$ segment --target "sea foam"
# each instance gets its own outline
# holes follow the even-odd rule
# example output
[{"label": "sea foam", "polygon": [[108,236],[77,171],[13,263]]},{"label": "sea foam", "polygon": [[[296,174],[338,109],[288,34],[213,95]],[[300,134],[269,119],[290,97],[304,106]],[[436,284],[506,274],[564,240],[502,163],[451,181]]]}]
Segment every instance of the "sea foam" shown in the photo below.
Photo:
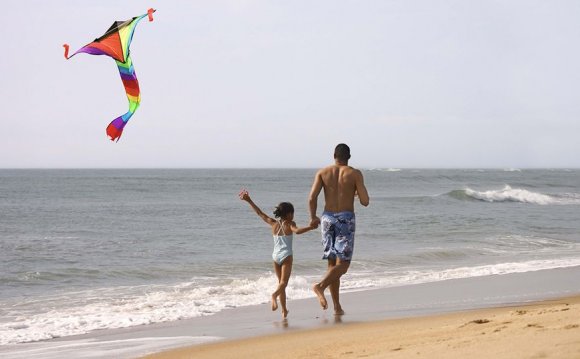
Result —
[{"label": "sea foam", "polygon": [[[31,314],[24,316],[8,315],[0,321],[0,345],[37,341],[87,333],[94,330],[120,328],[206,316],[231,308],[267,303],[270,299],[270,293],[276,288],[277,284],[274,273],[252,279],[237,279],[221,284],[209,284],[196,281],[168,286],[149,286],[104,288],[72,293],[68,293],[64,296],[48,296],[43,299],[43,306],[54,307],[50,310],[40,312],[34,308],[39,304],[35,301],[14,303],[13,307],[19,307],[19,313],[27,311]],[[288,297],[294,299],[304,298],[311,295],[308,285],[311,281],[299,276],[294,276],[287,290]]]},{"label": "sea foam", "polygon": [[480,191],[469,188],[453,191],[449,193],[449,196],[460,199],[473,199],[491,203],[494,202],[515,202],[540,205],[561,205],[580,204],[580,195],[573,193],[567,193],[559,195],[552,195],[535,192],[519,188],[513,188],[506,184],[503,189],[497,190]]},{"label": "sea foam", "polygon": [[[37,312],[25,317],[4,318],[0,326],[0,345],[23,343],[87,333],[93,330],[119,328],[191,318],[214,314],[227,309],[267,303],[270,299],[269,295],[276,286],[275,276],[271,273],[254,279],[239,279],[219,285],[204,285],[197,282],[183,283],[171,286],[123,287],[112,288],[67,294],[67,301],[57,296],[45,299],[45,305],[49,302],[56,307],[49,311]],[[540,270],[580,266],[580,257],[576,258],[503,263],[468,267],[461,267],[438,270],[409,270],[378,272],[353,271],[343,278],[342,287],[345,292],[409,285],[455,279],[528,272]],[[288,298],[292,300],[313,297],[310,287],[320,277],[304,276],[292,276],[287,289]],[[59,302],[67,303],[57,308]]]},{"label": "sea foam", "polygon": [[404,286],[443,281],[447,280],[471,278],[495,275],[503,275],[515,273],[521,273],[580,266],[580,257],[574,258],[547,260],[534,260],[522,262],[512,262],[466,267],[467,266],[438,270],[410,270],[406,272],[399,273],[395,272],[386,272],[381,275],[365,275],[362,273],[353,273],[350,279],[344,281],[340,286],[346,290],[356,291],[368,289]]},{"label": "sea foam", "polygon": [[515,202],[530,203],[544,205],[552,204],[556,202],[554,198],[548,195],[533,192],[523,189],[514,189],[507,184],[502,190],[477,191],[469,188],[465,189],[465,193],[470,197],[488,202]]}]

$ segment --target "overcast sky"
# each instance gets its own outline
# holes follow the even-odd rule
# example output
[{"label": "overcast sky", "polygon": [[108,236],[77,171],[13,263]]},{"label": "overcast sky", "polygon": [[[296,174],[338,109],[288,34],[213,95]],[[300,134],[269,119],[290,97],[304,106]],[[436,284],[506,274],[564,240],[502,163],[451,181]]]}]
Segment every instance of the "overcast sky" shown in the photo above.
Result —
[{"label": "overcast sky", "polygon": [[[261,1],[257,0],[151,1],[69,0],[39,1],[5,1],[0,16],[2,51],[0,58],[0,122],[3,136],[0,142],[0,167],[318,167],[332,162],[333,146],[343,141],[351,146],[354,167],[503,167],[580,167],[580,1],[360,0]],[[62,43],[69,43],[73,52],[102,34],[116,20],[125,20],[145,13],[150,6],[157,9],[154,22],[142,21],[135,31],[131,52],[141,89],[141,106],[126,127],[119,143],[109,141],[104,130],[111,120],[127,111],[127,99],[113,59],[83,54],[64,60]]]}]

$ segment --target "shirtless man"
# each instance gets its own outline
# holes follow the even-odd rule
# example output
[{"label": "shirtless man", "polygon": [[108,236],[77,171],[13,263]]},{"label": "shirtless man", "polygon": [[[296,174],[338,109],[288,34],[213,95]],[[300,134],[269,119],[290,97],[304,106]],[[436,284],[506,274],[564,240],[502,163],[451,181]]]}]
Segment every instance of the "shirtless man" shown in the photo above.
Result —
[{"label": "shirtless man", "polygon": [[[319,300],[320,304],[325,311],[329,307],[324,294],[325,289],[329,287],[334,306],[335,315],[345,314],[339,301],[340,278],[347,272],[353,255],[355,226],[354,200],[357,195],[362,206],[369,206],[369,196],[365,186],[362,173],[358,170],[349,166],[350,150],[346,144],[340,144],[336,146],[334,154],[335,164],[324,168],[318,171],[315,177],[309,197],[309,206],[311,219],[310,226],[322,224],[322,243],[324,247],[323,259],[328,259],[328,269],[324,278],[318,283],[314,284],[312,288]],[[322,218],[316,217],[318,195],[324,189],[325,206]]]}]

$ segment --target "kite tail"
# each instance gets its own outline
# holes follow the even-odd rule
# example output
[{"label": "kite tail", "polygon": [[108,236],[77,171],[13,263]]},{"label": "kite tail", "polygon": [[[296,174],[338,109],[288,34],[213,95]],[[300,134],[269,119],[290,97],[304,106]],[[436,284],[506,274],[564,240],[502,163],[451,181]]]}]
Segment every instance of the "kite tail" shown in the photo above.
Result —
[{"label": "kite tail", "polygon": [[68,56],[69,50],[69,45],[67,44],[63,44],[63,46],[65,50],[64,56],[67,61],[70,57]]},{"label": "kite tail", "polygon": [[123,129],[129,120],[133,115],[139,106],[140,102],[140,91],[138,82],[131,59],[128,55],[126,63],[116,61],[119,71],[126,93],[129,103],[129,108],[127,112],[113,120],[107,127],[106,132],[112,141],[119,140],[122,134]]}]

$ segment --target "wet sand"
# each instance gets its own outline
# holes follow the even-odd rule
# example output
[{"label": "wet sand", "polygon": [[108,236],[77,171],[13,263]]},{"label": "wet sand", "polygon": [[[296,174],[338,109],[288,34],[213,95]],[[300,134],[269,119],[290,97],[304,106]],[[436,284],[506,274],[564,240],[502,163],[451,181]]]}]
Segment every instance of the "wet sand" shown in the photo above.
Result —
[{"label": "wet sand", "polygon": [[580,296],[552,300],[548,300],[532,304],[474,310],[430,316],[338,325],[328,328],[298,331],[282,334],[208,344],[173,350],[148,356],[149,359],[206,358],[466,358],[580,358]]},{"label": "wet sand", "polygon": [[557,269],[441,281],[437,282],[343,293],[340,300],[346,312],[344,316],[334,316],[331,309],[321,310],[317,297],[288,301],[289,313],[288,320],[282,320],[280,311],[271,312],[270,303],[228,309],[213,315],[121,329],[107,329],[81,335],[0,347],[0,357],[9,359],[112,358],[137,358],[156,353],[150,358],[229,358],[272,358],[335,358],[377,357],[398,358],[421,357],[427,358],[454,357],[491,358],[580,358],[580,311],[580,267]]}]

